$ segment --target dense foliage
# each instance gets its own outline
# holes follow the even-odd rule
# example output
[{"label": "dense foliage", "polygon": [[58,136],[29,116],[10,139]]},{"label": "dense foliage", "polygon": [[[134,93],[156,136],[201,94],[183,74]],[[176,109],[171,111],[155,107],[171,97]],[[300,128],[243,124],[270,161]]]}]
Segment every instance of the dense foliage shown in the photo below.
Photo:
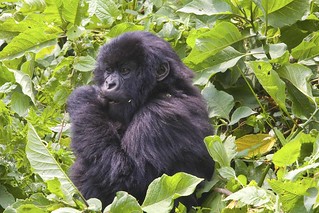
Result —
[{"label": "dense foliage", "polygon": [[[102,212],[101,205],[97,199],[84,200],[67,176],[67,172],[74,159],[70,148],[69,119],[65,109],[66,99],[75,86],[91,83],[91,74],[99,46],[111,38],[127,31],[142,30],[153,32],[169,41],[185,63],[197,73],[193,83],[199,86],[208,103],[210,118],[216,130],[216,135],[207,137],[204,142],[216,163],[216,174],[197,195],[208,191],[208,196],[202,206],[193,210],[200,212],[317,212],[319,208],[319,107],[319,76],[318,72],[319,50],[319,0],[156,0],[152,1],[96,0],[1,0],[0,6],[0,212]],[[168,212],[173,206],[173,199],[192,193],[202,179],[182,173],[170,177],[165,175],[157,179],[150,185],[145,201],[140,206],[135,198],[124,192],[119,192],[113,203],[104,212]],[[182,204],[176,208],[176,212],[186,212]]]}]

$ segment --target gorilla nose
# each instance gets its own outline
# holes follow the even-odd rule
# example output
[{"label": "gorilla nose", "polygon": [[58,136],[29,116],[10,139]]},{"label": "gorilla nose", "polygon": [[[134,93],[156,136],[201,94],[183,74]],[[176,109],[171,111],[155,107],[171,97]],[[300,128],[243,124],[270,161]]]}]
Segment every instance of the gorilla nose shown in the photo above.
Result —
[{"label": "gorilla nose", "polygon": [[107,85],[107,89],[108,91],[115,90],[117,88],[117,84],[114,82],[112,82]]},{"label": "gorilla nose", "polygon": [[105,91],[108,92],[112,92],[116,91],[120,89],[120,82],[119,77],[117,73],[118,72],[115,72],[111,74],[106,78],[103,86]]}]

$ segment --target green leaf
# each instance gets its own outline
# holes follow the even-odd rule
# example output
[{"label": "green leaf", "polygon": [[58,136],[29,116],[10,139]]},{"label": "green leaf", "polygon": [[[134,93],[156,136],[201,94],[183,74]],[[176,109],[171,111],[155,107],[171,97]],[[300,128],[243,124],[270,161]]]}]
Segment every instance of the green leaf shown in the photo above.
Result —
[{"label": "green leaf", "polygon": [[273,157],[273,161],[276,166],[281,167],[287,166],[293,163],[297,160],[300,155],[301,144],[297,141],[293,141],[288,143],[275,153]]},{"label": "green leaf", "polygon": [[127,193],[128,192],[121,191],[116,193],[116,196],[112,203],[104,210],[105,213],[109,212],[116,213],[128,212],[137,213],[142,213],[143,211],[141,207],[135,198]]},{"label": "green leaf", "polygon": [[47,189],[52,193],[56,195],[61,198],[65,198],[65,197],[62,190],[61,189],[61,184],[59,180],[56,177],[52,179],[46,181],[47,185]]},{"label": "green leaf", "polygon": [[62,17],[61,10],[62,12],[63,4],[63,0],[45,0],[46,6],[46,8],[44,12],[43,13],[45,16],[48,23],[52,22],[62,27],[62,25],[64,21]]},{"label": "green leaf", "polygon": [[21,86],[22,90],[23,93],[31,98],[32,102],[35,103],[35,99],[33,91],[33,84],[31,79],[30,76],[18,70],[14,70],[10,69],[11,72],[13,72],[16,82]]},{"label": "green leaf", "polygon": [[172,176],[169,176],[165,174],[160,177],[156,179],[149,185],[145,199],[142,206],[143,211],[145,211],[149,213],[153,212],[155,213],[168,212],[172,209],[173,205],[173,200],[182,196],[187,196],[193,193],[196,187],[203,179],[181,172],[179,172]]},{"label": "green leaf", "polygon": [[113,0],[90,0],[89,3],[89,8],[88,13],[89,11],[90,16],[96,15],[106,26],[111,26],[114,22],[121,14],[117,6]]},{"label": "green leaf", "polygon": [[34,52],[34,53],[38,52],[43,48],[49,46],[50,46],[56,43],[57,35],[53,34],[50,34],[46,33],[46,29],[40,28],[35,28],[37,29],[33,29],[27,30],[21,33],[17,36],[13,38],[11,42],[0,52],[0,60],[8,60],[16,58],[23,56],[26,52]]},{"label": "green leaf", "polygon": [[62,190],[66,198],[66,200],[69,204],[73,204],[72,197],[74,193],[79,193],[75,186],[65,173],[58,163],[54,158],[47,148],[43,143],[40,138],[37,134],[33,126],[29,122],[28,126],[28,130],[26,150],[27,157],[35,173],[39,174],[44,181],[51,180],[56,177],[61,182]]},{"label": "green leaf", "polygon": [[300,156],[301,144],[304,143],[314,142],[314,138],[310,135],[303,133],[299,133],[296,137],[285,145],[278,151],[273,155],[273,162],[276,166],[281,167],[287,166],[295,162],[298,158]]},{"label": "green leaf", "polygon": [[231,8],[225,1],[221,0],[213,0],[215,1],[207,0],[193,0],[193,1],[187,4],[177,11],[177,12],[190,13],[198,15],[206,15],[210,16],[220,14],[230,14]]},{"label": "green leaf", "polygon": [[37,0],[29,0],[27,1],[23,1],[22,7],[21,7],[20,11],[25,13],[35,11],[40,11],[44,10],[45,6],[46,6],[45,1]]},{"label": "green leaf", "polygon": [[30,105],[30,101],[29,97],[23,94],[18,92],[14,92],[11,97],[11,109],[15,112],[20,116],[22,117],[26,116],[28,110]]},{"label": "green leaf", "polygon": [[274,201],[275,195],[264,189],[256,187],[257,186],[248,186],[236,192],[225,198],[226,201],[233,200],[239,201],[247,205],[252,205],[258,207],[258,206],[262,206],[273,201]]},{"label": "green leaf", "polygon": [[[282,60],[287,59],[285,58],[289,57],[289,53],[287,51],[287,45],[283,43],[280,43],[276,44],[269,44],[269,53],[272,59],[272,61],[276,61],[274,60],[276,59],[280,59],[280,57],[284,57],[283,58]],[[263,47],[259,47],[252,50],[251,51],[251,52],[255,58],[260,59],[266,59],[267,57],[266,55]],[[280,61],[278,60],[277,64]],[[287,53],[286,54],[286,55],[283,54]]]},{"label": "green leaf", "polygon": [[271,64],[267,62],[259,61],[253,61],[247,63],[251,67],[260,83],[267,92],[274,100],[279,106],[282,109],[286,112],[287,112],[286,104],[285,102],[286,98],[285,89],[286,88],[285,84],[280,78],[278,74],[272,68]]},{"label": "green leaf", "polygon": [[310,4],[309,6],[309,1],[301,0],[279,0],[281,1],[275,0],[262,0],[262,5],[263,9],[262,11],[269,14],[267,14],[268,24],[274,27],[278,27],[280,28],[284,26],[291,25],[295,23],[303,17],[309,10]]},{"label": "green leaf", "polygon": [[215,161],[222,167],[230,167],[230,163],[232,159],[228,157],[226,150],[219,136],[215,135],[213,136],[209,136],[204,139],[205,144],[209,153],[214,160]]},{"label": "green leaf", "polygon": [[246,55],[244,54],[239,52],[232,47],[226,47],[226,48],[217,53],[213,56],[195,66],[190,66],[191,69],[197,70],[194,84],[203,85],[205,85],[213,75],[219,72],[224,72],[228,69],[236,65],[239,60]]},{"label": "green leaf", "polygon": [[189,55],[184,60],[185,63],[189,65],[192,64],[198,64],[202,62],[211,56],[215,55],[216,53],[233,44],[243,39],[243,37],[239,31],[236,26],[229,22],[220,22],[214,26],[211,30],[205,33],[201,33],[199,30],[195,43],[195,45]]},{"label": "green leaf", "polygon": [[277,138],[280,142],[283,147],[286,143],[287,145],[287,141],[284,136],[282,132],[276,127],[273,129],[275,134]]},{"label": "green leaf", "polygon": [[314,187],[307,189],[307,193],[304,197],[304,205],[307,211],[307,212],[311,212],[312,207],[313,208],[316,208],[316,205],[318,205],[317,199],[318,195],[318,189]]},{"label": "green leaf", "polygon": [[89,205],[88,207],[88,211],[89,210],[96,212],[101,212],[102,208],[102,203],[99,199],[95,198],[91,198],[87,200],[87,204]]},{"label": "green leaf", "polygon": [[309,161],[309,162],[313,163],[311,162],[316,162],[319,158],[319,135],[317,135],[316,139],[315,139],[313,147],[313,151],[310,157],[311,157]]},{"label": "green leaf", "polygon": [[312,70],[300,64],[285,64],[285,65],[281,67],[278,71],[279,76],[286,79],[292,83],[295,87],[305,95],[311,98],[313,97],[312,92],[311,85],[309,84],[309,80],[312,74]]},{"label": "green leaf", "polygon": [[76,18],[78,15],[78,10],[81,6],[80,4],[80,0],[75,0],[69,1],[71,0],[66,0],[68,1],[63,1],[62,14],[63,18],[67,21],[73,24],[79,25],[81,23],[79,22],[76,23]]},{"label": "green leaf", "polygon": [[80,71],[84,72],[88,72],[94,70],[96,62],[94,58],[88,55],[87,56],[83,56],[77,57],[74,58],[74,68]]},{"label": "green leaf", "polygon": [[218,170],[219,174],[224,178],[228,179],[229,180],[233,178],[237,179],[236,178],[236,174],[233,168],[231,167],[225,166],[227,167],[223,167],[219,169]]},{"label": "green leaf", "polygon": [[0,87],[0,93],[8,93],[15,89],[15,88],[18,86],[10,82],[7,82],[1,86]]},{"label": "green leaf", "polygon": [[313,102],[303,93],[290,83],[287,83],[288,98],[291,100],[292,104],[292,114],[298,118],[305,119],[309,118],[311,115],[315,110],[315,106]]},{"label": "green leaf", "polygon": [[8,84],[10,81],[12,84],[16,82],[14,76],[15,75],[11,72],[0,63],[0,84],[2,88],[3,84]]},{"label": "green leaf", "polygon": [[303,172],[308,171],[311,169],[317,168],[319,167],[319,163],[315,163],[311,164],[301,168],[293,170],[289,172],[285,175],[285,179],[291,180],[291,181],[295,180],[295,179],[299,174]]},{"label": "green leaf", "polygon": [[223,91],[218,91],[213,84],[209,83],[202,91],[202,94],[208,103],[208,107],[209,115],[210,118],[215,117],[220,117],[225,118],[229,121],[229,115],[231,111],[234,106],[234,98],[230,95],[227,93]]},{"label": "green leaf", "polygon": [[242,107],[237,108],[234,112],[231,117],[231,120],[229,124],[227,125],[232,125],[238,122],[240,119],[245,118],[253,114],[258,113],[254,111],[250,108],[246,106],[242,106]]},{"label": "green leaf", "polygon": [[293,49],[291,53],[294,58],[300,60],[304,60],[312,58],[319,55],[319,32],[314,32],[306,37],[298,46]]},{"label": "green leaf", "polygon": [[0,206],[4,209],[9,206],[15,202],[15,199],[13,195],[8,192],[6,188],[2,185],[0,185]]},{"label": "green leaf", "polygon": [[28,15],[25,19],[19,22],[17,22],[15,18],[10,18],[6,19],[3,23],[0,24],[0,33],[1,31],[10,32],[23,32],[32,28],[32,29],[37,28],[45,28],[46,26],[46,25],[40,17],[41,16],[32,15]]},{"label": "green leaf", "polygon": [[[280,202],[282,203],[284,212],[288,212],[292,209],[298,205],[298,200],[303,197],[306,193],[308,189],[314,186],[316,186],[316,183],[312,180],[314,179],[305,179],[293,182],[289,181],[285,181],[273,179],[269,180],[268,181],[268,182],[272,189],[278,194],[280,198]],[[303,211],[296,211],[299,212],[305,212]]]},{"label": "green leaf", "polygon": [[231,135],[229,136],[225,139],[224,138],[224,142],[223,144],[228,157],[229,161],[233,160],[234,158],[237,154],[237,148],[235,142],[236,137]]},{"label": "green leaf", "polygon": [[82,36],[86,31],[84,27],[80,26],[73,25],[75,26],[70,27],[67,32],[66,35],[70,41],[74,41]]}]

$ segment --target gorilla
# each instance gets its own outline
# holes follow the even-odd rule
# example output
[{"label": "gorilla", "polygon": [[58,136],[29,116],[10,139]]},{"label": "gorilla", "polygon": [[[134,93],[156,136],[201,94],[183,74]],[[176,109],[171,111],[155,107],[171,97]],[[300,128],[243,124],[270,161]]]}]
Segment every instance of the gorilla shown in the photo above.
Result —
[{"label": "gorilla", "polygon": [[[117,191],[125,191],[136,197],[139,202],[143,203],[148,185],[156,178],[164,174],[172,175],[178,172],[184,172],[207,179],[211,179],[214,169],[214,163],[207,150],[203,141],[204,137],[214,133],[208,117],[207,107],[198,89],[192,83],[193,72],[183,64],[168,42],[150,33],[137,31],[123,34],[101,47],[94,72],[94,85],[88,86],[82,86],[74,90],[68,99],[67,108],[72,124],[72,141],[71,146],[77,159],[71,168],[71,179],[86,199],[94,197],[100,199],[104,207],[112,202]],[[185,198],[186,206],[197,205],[194,194],[192,199]]]}]

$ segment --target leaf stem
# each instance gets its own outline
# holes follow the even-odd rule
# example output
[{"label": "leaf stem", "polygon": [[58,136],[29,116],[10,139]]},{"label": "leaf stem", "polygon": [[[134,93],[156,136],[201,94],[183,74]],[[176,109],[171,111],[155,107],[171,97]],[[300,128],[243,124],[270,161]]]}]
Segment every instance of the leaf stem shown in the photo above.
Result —
[{"label": "leaf stem", "polygon": [[[263,113],[266,114],[267,114],[266,110],[265,109],[259,100],[258,96],[257,95],[254,91],[252,87],[248,81],[245,75],[239,66],[237,65],[238,68],[241,74],[241,75],[245,81],[250,90],[254,96]],[[272,128],[273,128],[272,124],[268,121],[268,117],[266,120],[266,123]]]},{"label": "leaf stem", "polygon": [[258,186],[261,187],[262,187],[264,181],[269,170],[271,166],[270,162],[266,167],[263,173],[262,172],[262,176],[258,183]]},{"label": "leaf stem", "polygon": [[303,129],[307,126],[310,125],[308,124],[314,121],[312,120],[313,118],[319,111],[318,104],[317,106],[316,100],[313,100],[314,103],[316,108],[309,118],[308,117],[307,121],[302,124],[300,124],[298,129],[294,132],[292,133],[291,138],[293,138]]}]

